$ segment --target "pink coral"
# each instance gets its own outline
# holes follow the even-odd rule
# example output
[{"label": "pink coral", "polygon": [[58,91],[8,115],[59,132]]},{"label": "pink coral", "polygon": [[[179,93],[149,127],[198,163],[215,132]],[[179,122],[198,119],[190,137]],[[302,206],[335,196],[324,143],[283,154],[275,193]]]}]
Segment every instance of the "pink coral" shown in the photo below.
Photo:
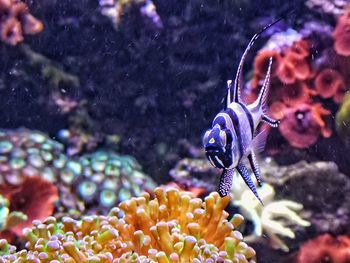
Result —
[{"label": "pink coral", "polygon": [[286,108],[283,113],[284,116],[279,127],[279,129],[283,137],[288,141],[291,146],[298,148],[306,148],[312,145],[316,142],[320,135],[324,137],[328,137],[331,135],[331,131],[327,128],[323,118],[324,115],[328,115],[331,113],[320,105],[322,104],[299,104],[301,105],[296,105],[290,108]]},{"label": "pink coral", "polygon": [[343,236],[333,237],[327,233],[323,235],[319,236],[314,239],[307,242],[301,247],[299,251],[297,256],[296,263],[317,263],[324,262],[341,263],[345,263],[350,262],[350,238],[347,236]]}]

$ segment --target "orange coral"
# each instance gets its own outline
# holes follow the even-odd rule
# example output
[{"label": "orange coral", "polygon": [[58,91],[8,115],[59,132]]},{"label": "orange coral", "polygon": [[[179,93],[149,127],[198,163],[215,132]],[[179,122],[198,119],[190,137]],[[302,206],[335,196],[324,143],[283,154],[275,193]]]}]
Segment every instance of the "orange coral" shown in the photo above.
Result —
[{"label": "orange coral", "polygon": [[300,249],[297,258],[296,263],[317,263],[322,262],[343,263],[350,262],[350,238],[347,236],[343,236],[333,237],[327,233],[305,243]]},{"label": "orange coral", "polygon": [[266,74],[266,69],[268,68],[269,60],[272,56],[273,62],[271,72],[271,76],[274,77],[277,73],[281,57],[279,53],[273,50],[263,49],[264,50],[260,50],[254,60],[254,74],[252,86],[254,88],[256,88],[258,84],[258,80],[263,78]]},{"label": "orange coral", "polygon": [[291,146],[298,148],[306,148],[314,144],[317,140],[320,135],[324,137],[328,137],[331,135],[331,131],[327,128],[325,123],[322,117],[331,113],[328,110],[324,109],[321,104],[300,104],[284,110],[283,114],[284,118],[282,119],[280,124],[279,129],[283,137],[288,141]]},{"label": "orange coral", "polygon": [[334,44],[334,48],[336,52],[340,55],[345,56],[350,56],[350,9],[347,9],[344,15],[340,16],[337,22],[337,24],[332,36],[333,36]]},{"label": "orange coral", "polygon": [[0,193],[9,200],[10,204],[10,211],[17,211],[21,212],[27,216],[27,220],[21,223],[10,229],[10,233],[11,232],[18,236],[22,236],[22,230],[26,227],[31,226],[32,221],[37,219],[39,220],[43,220],[47,217],[52,215],[54,208],[54,202],[58,199],[58,195],[57,188],[51,183],[37,176],[33,177],[26,177],[23,183],[17,186],[5,185],[0,186]]},{"label": "orange coral", "polygon": [[43,30],[43,24],[29,13],[28,7],[25,3],[18,0],[0,0],[0,14],[1,18],[0,23],[0,39],[4,42],[10,45],[15,45],[22,41],[23,41],[23,34],[35,34]]},{"label": "orange coral", "polygon": [[294,43],[291,47],[286,50],[281,62],[277,75],[280,80],[281,81],[286,84],[293,84],[297,80],[305,80],[311,75],[311,70],[308,62],[306,59],[309,55],[309,46],[308,42],[302,40]]},{"label": "orange coral", "polygon": [[320,97],[325,98],[330,98],[334,96],[337,93],[338,89],[343,89],[344,83],[344,82],[343,78],[340,73],[335,70],[329,68],[321,71],[316,77],[314,82],[315,86],[315,89]]}]

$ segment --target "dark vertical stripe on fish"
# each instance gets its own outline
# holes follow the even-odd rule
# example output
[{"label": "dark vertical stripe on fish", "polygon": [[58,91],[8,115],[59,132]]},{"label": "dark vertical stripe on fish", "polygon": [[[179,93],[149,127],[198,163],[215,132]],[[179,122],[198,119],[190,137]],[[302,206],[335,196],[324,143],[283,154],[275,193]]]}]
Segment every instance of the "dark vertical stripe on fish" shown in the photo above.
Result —
[{"label": "dark vertical stripe on fish", "polygon": [[239,148],[240,158],[242,157],[244,152],[243,149],[243,144],[240,127],[239,120],[237,114],[231,108],[227,108],[227,110],[225,111],[229,116],[232,121],[233,125],[233,127],[237,136],[238,144]]},{"label": "dark vertical stripe on fish", "polygon": [[250,112],[245,105],[239,102],[238,104],[241,106],[245,113],[249,122],[249,124],[251,131],[251,135],[253,139],[254,129],[254,124],[252,116]]},{"label": "dark vertical stripe on fish", "polygon": [[223,116],[219,116],[215,118],[213,122],[212,127],[213,127],[217,124],[223,129],[227,127],[226,121],[224,117]]}]

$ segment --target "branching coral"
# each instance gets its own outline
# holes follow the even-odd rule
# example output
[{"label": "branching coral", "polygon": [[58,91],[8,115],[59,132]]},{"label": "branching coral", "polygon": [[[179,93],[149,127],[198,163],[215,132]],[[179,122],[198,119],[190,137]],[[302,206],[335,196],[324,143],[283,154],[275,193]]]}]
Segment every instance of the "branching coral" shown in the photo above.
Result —
[{"label": "branching coral", "polygon": [[[61,222],[57,222],[55,218],[50,217],[43,222],[35,221],[34,228],[25,230],[25,236],[27,240],[26,249],[15,253],[13,248],[4,241],[0,241],[1,253],[6,255],[0,257],[0,262],[22,262],[30,260],[44,262],[62,261],[69,262],[193,262],[252,262],[255,255],[254,250],[242,241],[242,235],[235,228],[244,220],[240,215],[236,215],[229,221],[227,220],[228,214],[223,210],[230,200],[229,196],[222,198],[216,193],[211,194],[203,201],[192,197],[186,193],[173,189],[165,191],[161,188],[156,188],[155,193],[156,198],[151,200],[149,194],[144,194],[143,197],[133,198],[120,204],[119,208],[114,208],[108,216],[98,216],[84,217],[80,222],[67,217],[63,218]],[[118,217],[122,211],[122,218]]]},{"label": "branching coral", "polygon": [[41,32],[43,28],[43,24],[29,13],[27,5],[23,2],[19,0],[1,0],[0,5],[0,13],[1,17],[0,22],[0,39],[4,42],[11,45],[15,45],[22,41],[23,41],[23,34],[35,34]]},{"label": "branching coral", "polygon": [[254,226],[254,234],[247,238],[247,240],[253,240],[260,237],[265,233],[266,233],[270,240],[273,247],[288,251],[289,249],[279,236],[291,238],[295,238],[295,234],[288,225],[294,224],[306,227],[310,225],[309,222],[301,218],[298,214],[303,208],[302,204],[297,203],[289,200],[280,200],[276,201],[274,200],[275,192],[273,187],[269,184],[265,183],[259,188],[257,190],[264,204],[263,207],[260,203],[246,187],[242,179],[236,177],[236,182],[240,182],[233,185],[233,196],[234,194],[233,204],[239,207],[240,211],[245,217],[253,222]]},{"label": "branching coral", "polygon": [[333,237],[329,234],[325,234],[317,237],[316,238],[305,243],[300,249],[297,256],[296,263],[311,263],[326,262],[341,263],[345,263],[350,261],[350,252],[349,254],[350,246],[350,238],[347,236],[341,236]]}]

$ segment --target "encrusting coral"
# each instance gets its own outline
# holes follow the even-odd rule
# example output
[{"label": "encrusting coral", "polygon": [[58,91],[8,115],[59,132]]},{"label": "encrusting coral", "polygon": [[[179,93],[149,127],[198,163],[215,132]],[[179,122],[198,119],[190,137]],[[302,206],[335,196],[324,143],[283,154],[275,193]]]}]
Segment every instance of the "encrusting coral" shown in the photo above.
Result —
[{"label": "encrusting coral", "polygon": [[0,39],[7,44],[11,45],[15,45],[23,41],[23,34],[36,34],[42,31],[44,25],[37,19],[30,14],[28,9],[27,4],[19,0],[0,0],[0,13],[1,17],[0,22]]},{"label": "encrusting coral", "polygon": [[118,208],[113,208],[108,216],[95,216],[83,217],[80,222],[64,216],[61,223],[51,216],[42,222],[34,221],[34,227],[25,230],[25,237],[27,241],[25,250],[15,252],[15,248],[2,239],[0,243],[0,262],[96,262],[195,262],[254,262],[255,251],[244,242],[241,233],[235,230],[241,223],[243,219],[241,215],[235,215],[228,221],[228,213],[223,210],[230,201],[229,195],[221,199],[218,193],[212,193],[203,200],[192,197],[187,193],[172,189],[165,190],[161,188],[156,188],[154,193],[156,199],[151,199],[148,193],[140,197],[131,199],[120,204]]},{"label": "encrusting coral", "polygon": [[295,238],[295,234],[289,226],[293,224],[305,227],[310,226],[309,222],[301,218],[298,214],[303,208],[302,204],[289,200],[274,200],[275,195],[275,191],[272,185],[265,183],[264,182],[260,188],[257,188],[258,193],[261,198],[264,205],[262,206],[252,193],[247,189],[243,180],[237,176],[236,181],[237,183],[233,185],[232,193],[234,197],[232,203],[239,208],[240,213],[247,219],[252,221],[254,225],[254,229],[253,234],[245,238],[250,241],[253,241],[265,234],[266,234],[271,242],[272,247],[281,249],[285,251],[289,251],[288,247],[279,236],[291,238]]}]

